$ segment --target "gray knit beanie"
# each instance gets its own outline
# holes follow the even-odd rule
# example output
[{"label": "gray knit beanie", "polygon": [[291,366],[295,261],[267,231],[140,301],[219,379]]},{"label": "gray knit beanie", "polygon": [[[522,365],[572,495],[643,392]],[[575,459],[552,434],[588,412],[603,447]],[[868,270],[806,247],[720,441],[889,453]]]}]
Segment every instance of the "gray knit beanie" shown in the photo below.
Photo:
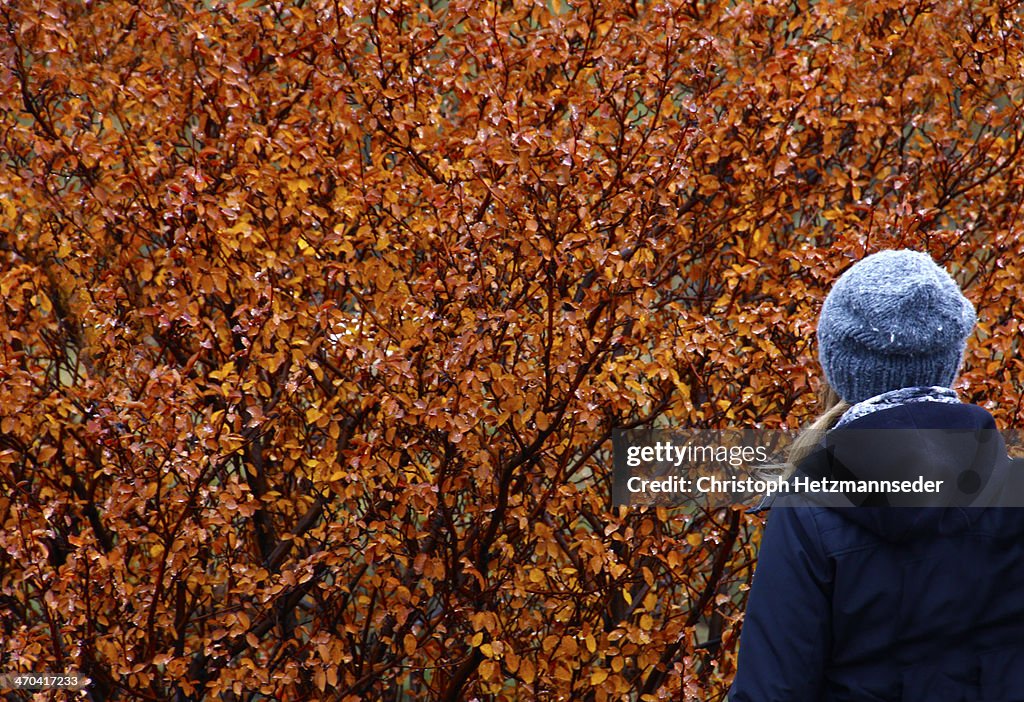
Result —
[{"label": "gray knit beanie", "polygon": [[839,277],[824,302],[817,329],[820,360],[828,382],[845,402],[855,403],[888,391],[906,387],[935,386],[951,387],[961,366],[967,339],[976,321],[975,309],[948,273],[924,253],[908,250],[888,250],[868,256],[851,267]]}]

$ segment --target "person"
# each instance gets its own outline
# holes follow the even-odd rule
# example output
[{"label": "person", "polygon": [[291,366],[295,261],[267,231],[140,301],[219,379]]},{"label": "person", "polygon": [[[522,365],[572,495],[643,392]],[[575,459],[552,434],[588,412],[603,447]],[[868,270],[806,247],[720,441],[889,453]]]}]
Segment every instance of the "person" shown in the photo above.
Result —
[{"label": "person", "polygon": [[[786,485],[810,484],[804,491],[780,492],[770,507],[740,636],[737,669],[728,702],[889,702],[1006,702],[1024,700],[1024,522],[1018,485],[1021,468],[1007,457],[1005,444],[991,415],[981,407],[961,402],[953,388],[977,315],[951,276],[925,253],[891,249],[863,258],[840,276],[826,298],[816,327],[820,361],[834,404],[794,443]],[[920,489],[923,478],[940,487],[930,491]],[[917,479],[918,490],[905,489]]]}]

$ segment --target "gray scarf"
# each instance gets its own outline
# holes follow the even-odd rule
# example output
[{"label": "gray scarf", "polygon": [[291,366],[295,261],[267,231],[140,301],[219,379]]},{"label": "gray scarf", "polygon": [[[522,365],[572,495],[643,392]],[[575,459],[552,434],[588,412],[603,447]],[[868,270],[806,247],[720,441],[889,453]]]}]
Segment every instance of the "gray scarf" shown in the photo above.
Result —
[{"label": "gray scarf", "polygon": [[883,393],[854,404],[843,414],[833,428],[837,428],[871,413],[907,404],[918,402],[939,402],[956,404],[961,403],[955,391],[950,388],[938,386],[922,386],[916,387],[901,388]]}]

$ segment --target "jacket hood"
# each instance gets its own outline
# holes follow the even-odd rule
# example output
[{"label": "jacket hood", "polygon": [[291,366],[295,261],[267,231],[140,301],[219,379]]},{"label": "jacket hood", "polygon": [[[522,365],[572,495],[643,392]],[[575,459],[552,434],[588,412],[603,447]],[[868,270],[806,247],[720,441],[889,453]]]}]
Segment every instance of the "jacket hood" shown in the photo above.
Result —
[{"label": "jacket hood", "polygon": [[[827,433],[822,447],[803,460],[789,482],[801,477],[811,481],[826,481],[827,489],[808,493],[812,502],[835,508],[840,515],[890,541],[905,541],[923,533],[955,533],[970,529],[987,507],[1024,506],[1016,468],[1007,457],[1005,444],[990,413],[975,405],[934,402],[917,402],[872,412]],[[887,481],[884,485],[864,481]]]}]

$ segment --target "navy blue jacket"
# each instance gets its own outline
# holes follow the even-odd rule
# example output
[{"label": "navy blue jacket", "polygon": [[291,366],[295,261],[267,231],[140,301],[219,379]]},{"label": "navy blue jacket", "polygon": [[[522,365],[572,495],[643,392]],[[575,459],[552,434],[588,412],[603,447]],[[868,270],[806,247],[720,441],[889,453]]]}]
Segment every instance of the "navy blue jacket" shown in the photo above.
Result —
[{"label": "navy blue jacket", "polygon": [[829,433],[825,445],[800,464],[796,475],[842,479],[909,479],[921,475],[943,482],[943,491],[931,495],[895,493],[785,496],[776,500],[768,518],[741,634],[737,673],[729,702],[997,702],[1024,701],[1024,514],[1020,474],[1024,468],[1006,458],[1005,446],[989,413],[974,405],[920,402],[874,412]]}]

